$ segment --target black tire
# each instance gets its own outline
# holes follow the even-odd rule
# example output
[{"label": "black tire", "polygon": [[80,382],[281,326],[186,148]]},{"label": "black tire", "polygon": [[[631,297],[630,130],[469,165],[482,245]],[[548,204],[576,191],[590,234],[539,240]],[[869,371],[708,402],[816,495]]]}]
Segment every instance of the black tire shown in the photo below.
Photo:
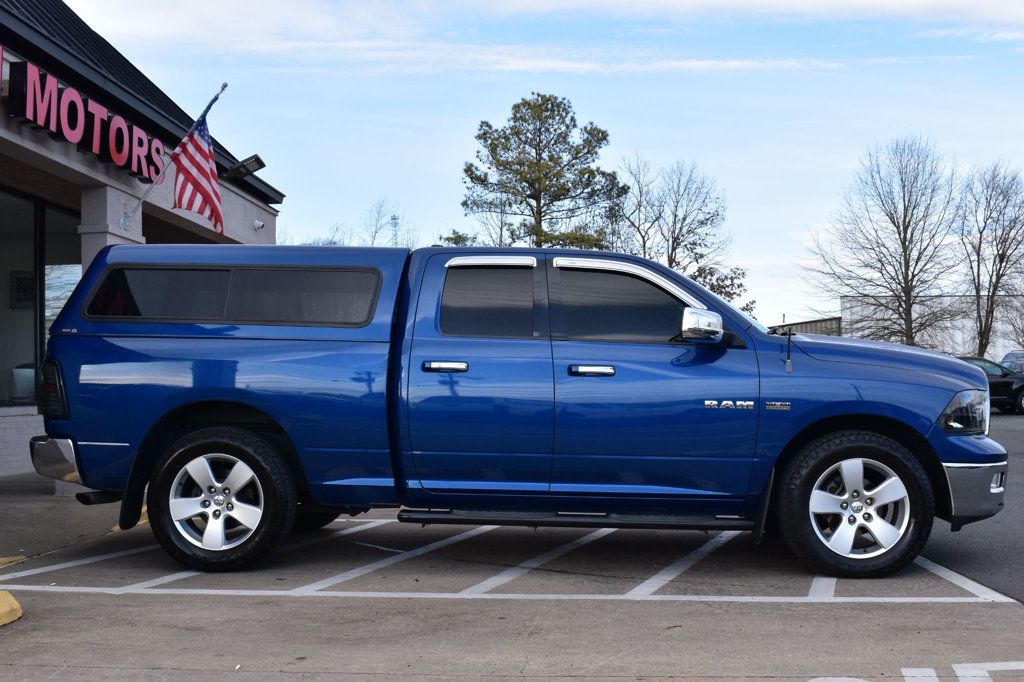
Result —
[{"label": "black tire", "polygon": [[[862,431],[844,431],[824,436],[805,446],[788,465],[781,478],[775,501],[775,509],[782,538],[794,555],[817,573],[850,578],[876,578],[895,573],[913,560],[924,546],[931,532],[935,511],[934,494],[926,472],[917,458],[899,443],[878,434]],[[879,463],[895,474],[906,488],[906,526],[901,537],[885,550],[880,543],[875,550],[881,553],[870,558],[840,554],[828,547],[823,537],[828,531],[815,530],[817,521],[812,521],[810,510],[810,495],[820,478],[841,462],[853,459],[861,459]],[[815,517],[823,519],[834,519],[833,523],[846,523],[848,512],[840,512],[842,516]],[[859,535],[858,543],[871,543],[873,538],[862,531],[856,531]],[[861,551],[868,555],[869,549],[858,550],[856,544],[851,554]],[[877,512],[881,512],[888,509],[879,505]],[[856,523],[850,527],[863,528],[862,524]],[[867,495],[863,495],[862,505],[867,502]],[[851,491],[845,491],[843,495],[850,496]]]},{"label": "black tire", "polygon": [[1014,400],[1014,411],[1018,414],[1024,415],[1024,389],[1017,392],[1017,394]]},{"label": "black tire", "polygon": [[[148,512],[154,534],[165,551],[176,560],[194,569],[213,572],[237,570],[251,565],[271,552],[289,532],[294,521],[297,502],[297,486],[289,466],[283,455],[263,437],[243,429],[231,427],[212,427],[198,430],[183,437],[169,447],[153,469],[148,492]],[[243,535],[248,535],[235,546],[217,550],[206,549],[191,542],[171,517],[169,509],[171,490],[186,464],[200,457],[214,454],[227,456],[248,465],[258,485],[259,500],[262,504],[262,515],[251,532],[240,526]],[[255,485],[249,484],[239,495],[250,494]],[[230,523],[227,512],[222,510],[224,523]],[[207,508],[216,508],[206,500]],[[184,523],[193,524],[193,519]]]},{"label": "black tire", "polygon": [[292,529],[292,533],[304,533],[316,531],[326,526],[341,516],[342,511],[320,510],[303,510],[301,505],[296,514]]}]

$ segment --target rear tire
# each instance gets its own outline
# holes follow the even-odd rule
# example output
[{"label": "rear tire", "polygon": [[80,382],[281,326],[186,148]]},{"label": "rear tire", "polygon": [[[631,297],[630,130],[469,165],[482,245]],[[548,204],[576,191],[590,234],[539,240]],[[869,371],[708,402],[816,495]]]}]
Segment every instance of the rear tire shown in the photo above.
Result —
[{"label": "rear tire", "polygon": [[148,509],[153,532],[164,550],[178,561],[192,568],[204,571],[231,571],[249,566],[270,553],[290,530],[294,520],[297,501],[297,486],[285,457],[264,438],[247,430],[231,427],[213,427],[199,430],[185,436],[173,444],[156,464],[149,484]]},{"label": "rear tire", "polygon": [[1015,398],[1014,403],[1014,410],[1019,414],[1024,415],[1024,388],[1018,392]]},{"label": "rear tire", "polygon": [[872,578],[885,576],[901,569],[916,557],[929,537],[934,517],[934,496],[927,474],[916,457],[900,444],[879,434],[862,431],[843,431],[821,437],[804,447],[789,464],[782,477],[775,507],[782,538],[793,554],[816,572],[839,577]]}]

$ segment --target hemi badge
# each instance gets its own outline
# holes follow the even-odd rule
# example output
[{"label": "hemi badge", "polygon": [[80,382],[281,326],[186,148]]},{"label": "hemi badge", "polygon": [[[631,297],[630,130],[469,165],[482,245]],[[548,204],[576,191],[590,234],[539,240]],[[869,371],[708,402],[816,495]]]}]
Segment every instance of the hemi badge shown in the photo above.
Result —
[{"label": "hemi badge", "polygon": [[766,410],[781,410],[786,411],[791,409],[791,402],[775,401],[766,401],[765,406]]}]

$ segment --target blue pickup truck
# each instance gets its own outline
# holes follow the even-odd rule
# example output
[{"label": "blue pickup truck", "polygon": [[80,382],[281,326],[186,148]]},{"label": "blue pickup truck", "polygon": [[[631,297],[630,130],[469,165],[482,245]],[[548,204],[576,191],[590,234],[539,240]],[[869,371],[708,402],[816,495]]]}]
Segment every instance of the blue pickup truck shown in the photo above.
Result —
[{"label": "blue pickup truck", "polygon": [[582,251],[465,248],[391,249],[367,248],[154,245],[111,247],[101,252],[52,326],[39,392],[46,433],[30,442],[35,468],[44,475],[83,483],[83,503],[120,502],[120,527],[137,525],[145,500],[154,535],[171,556],[201,570],[236,570],[270,553],[288,532],[322,527],[341,515],[395,507],[401,522],[737,530],[778,532],[792,552],[817,572],[856,577],[884,576],[907,564],[926,543],[935,515],[959,526],[994,515],[1002,508],[1007,452],[988,437],[989,399],[984,372],[960,360],[914,348],[831,337],[775,334],[699,285],[662,265],[632,256]]}]

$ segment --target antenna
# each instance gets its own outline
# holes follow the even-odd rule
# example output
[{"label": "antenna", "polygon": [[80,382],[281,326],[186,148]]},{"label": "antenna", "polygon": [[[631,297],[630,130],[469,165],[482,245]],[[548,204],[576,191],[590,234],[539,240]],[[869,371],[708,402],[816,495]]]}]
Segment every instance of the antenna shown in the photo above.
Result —
[{"label": "antenna", "polygon": [[393,247],[399,246],[398,242],[398,238],[399,216],[396,214],[392,214],[390,217],[390,223],[392,231],[392,235],[391,242]]}]

